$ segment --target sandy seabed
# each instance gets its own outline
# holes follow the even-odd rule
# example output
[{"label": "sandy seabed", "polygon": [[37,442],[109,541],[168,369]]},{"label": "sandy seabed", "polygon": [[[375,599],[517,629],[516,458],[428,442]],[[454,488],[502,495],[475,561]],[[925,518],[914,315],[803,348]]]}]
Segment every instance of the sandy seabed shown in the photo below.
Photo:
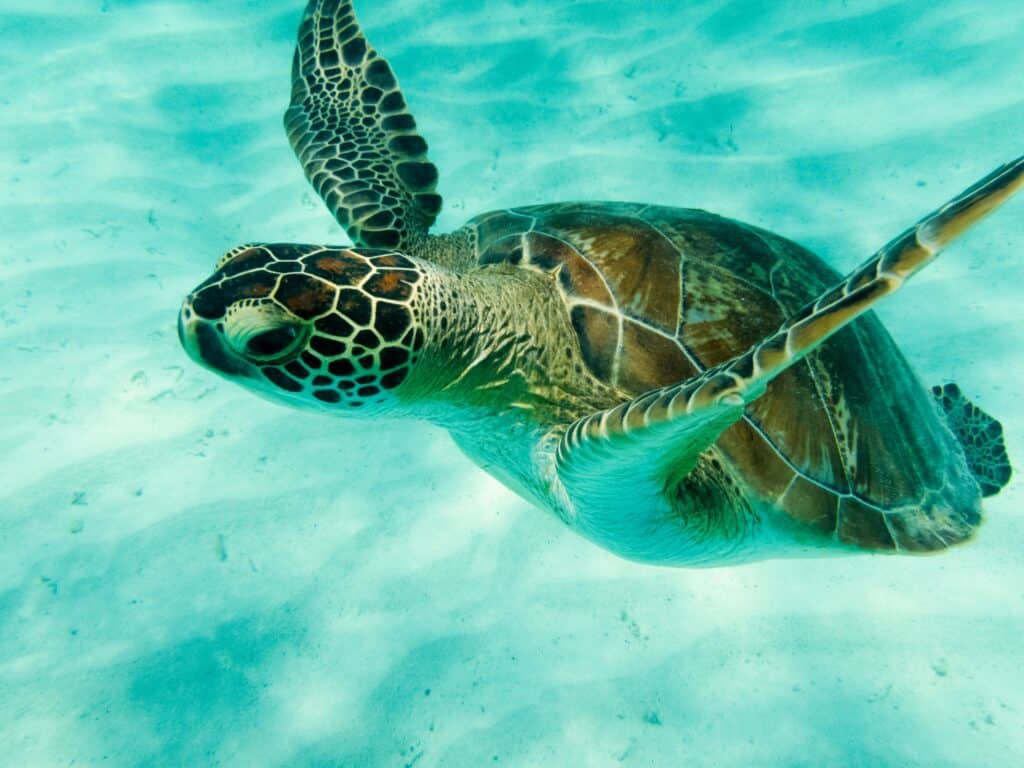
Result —
[{"label": "sandy seabed", "polygon": [[[305,183],[280,127],[301,0],[0,1],[0,765],[9,766],[723,766],[1017,766],[1024,763],[1024,485],[1016,481],[990,503],[978,542],[936,558],[867,557],[776,562],[707,571],[656,569],[623,562],[583,541],[476,470],[440,431],[422,425],[331,420],[267,404],[189,363],[173,331],[178,302],[229,246],[248,241],[344,242],[344,236]],[[442,175],[444,230],[485,209],[563,199],[623,199],[705,208],[770,228],[812,247],[843,272],[914,220],[1024,148],[1024,6],[1015,0],[590,2],[563,0],[362,0],[356,7],[373,42],[392,62]],[[1011,457],[1024,463],[1024,201],[1015,201],[955,247],[879,312],[926,383],[952,380],[1003,422]]]}]

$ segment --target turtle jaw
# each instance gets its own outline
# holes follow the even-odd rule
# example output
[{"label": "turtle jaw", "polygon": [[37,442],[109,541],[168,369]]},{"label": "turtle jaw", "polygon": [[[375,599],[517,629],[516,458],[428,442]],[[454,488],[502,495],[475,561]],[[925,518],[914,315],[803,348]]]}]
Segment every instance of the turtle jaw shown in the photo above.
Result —
[{"label": "turtle jaw", "polygon": [[198,364],[229,378],[240,377],[253,377],[255,370],[252,365],[231,351],[215,324],[198,317],[191,308],[188,301],[179,313],[177,325],[179,339],[188,356]]}]

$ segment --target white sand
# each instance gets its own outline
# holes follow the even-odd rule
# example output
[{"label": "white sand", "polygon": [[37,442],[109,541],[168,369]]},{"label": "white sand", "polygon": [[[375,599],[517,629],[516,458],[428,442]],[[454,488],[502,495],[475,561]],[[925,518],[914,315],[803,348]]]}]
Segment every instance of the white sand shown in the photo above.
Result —
[{"label": "white sand", "polygon": [[[305,182],[280,127],[301,0],[127,1],[0,2],[0,452],[0,766],[484,766],[1016,766],[1024,764],[1024,527],[1020,480],[992,501],[979,542],[940,557],[788,561],[709,571],[659,570],[622,562],[577,538],[473,468],[439,430],[318,418],[267,404],[191,365],[178,346],[173,326],[179,302],[226,248],[243,241],[345,241]],[[392,60],[441,170],[445,228],[489,207],[564,199],[631,199],[707,208],[777,230],[812,246],[840,269],[851,267],[913,220],[1024,149],[1024,5],[1015,0],[696,2],[362,0],[358,8],[376,46]],[[1024,199],[980,227],[880,312],[927,383],[952,378],[1005,425],[1011,456],[1024,463],[1024,309]]]}]

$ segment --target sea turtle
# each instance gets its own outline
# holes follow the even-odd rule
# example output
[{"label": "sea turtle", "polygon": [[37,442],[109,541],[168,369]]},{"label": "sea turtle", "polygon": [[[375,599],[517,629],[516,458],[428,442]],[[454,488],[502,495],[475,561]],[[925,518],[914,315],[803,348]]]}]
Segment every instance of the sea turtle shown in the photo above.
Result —
[{"label": "sea turtle", "polygon": [[890,242],[844,280],[809,250],[768,231],[706,212],[647,204],[585,202],[538,205],[482,214],[451,234],[428,234],[442,203],[435,189],[438,175],[388,62],[369,45],[347,0],[312,0],[301,21],[285,127],[308,178],[355,244],[351,246],[260,244],[234,248],[187,298],[179,316],[180,341],[196,361],[272,400],[346,416],[403,415],[445,426],[463,451],[502,482],[607,550],[641,562],[677,565],[716,565],[819,551],[930,552],[965,541],[980,523],[980,498],[997,492],[1011,477],[1000,426],[949,384],[930,391],[922,386],[870,307],[934,258],[941,248],[1024,184],[1024,157],[1003,166]]}]

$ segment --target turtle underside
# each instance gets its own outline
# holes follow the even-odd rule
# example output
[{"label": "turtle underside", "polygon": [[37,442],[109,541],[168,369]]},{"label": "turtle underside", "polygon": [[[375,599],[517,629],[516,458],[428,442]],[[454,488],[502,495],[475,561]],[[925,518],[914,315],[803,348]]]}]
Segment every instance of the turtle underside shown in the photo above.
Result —
[{"label": "turtle underside", "polygon": [[[591,374],[630,397],[688,379],[749,349],[841,278],[819,258],[799,245],[771,233],[698,210],[615,203],[572,203],[529,207],[483,214],[469,224],[476,229],[480,265],[507,263],[554,273]],[[979,498],[961,447],[929,391],[922,386],[878,319],[870,313],[851,324],[769,384],[766,394],[747,407],[744,418],[722,433],[709,458],[738,480],[749,499],[770,504],[808,532],[867,549],[922,551],[941,549],[968,538],[980,519]]]}]

